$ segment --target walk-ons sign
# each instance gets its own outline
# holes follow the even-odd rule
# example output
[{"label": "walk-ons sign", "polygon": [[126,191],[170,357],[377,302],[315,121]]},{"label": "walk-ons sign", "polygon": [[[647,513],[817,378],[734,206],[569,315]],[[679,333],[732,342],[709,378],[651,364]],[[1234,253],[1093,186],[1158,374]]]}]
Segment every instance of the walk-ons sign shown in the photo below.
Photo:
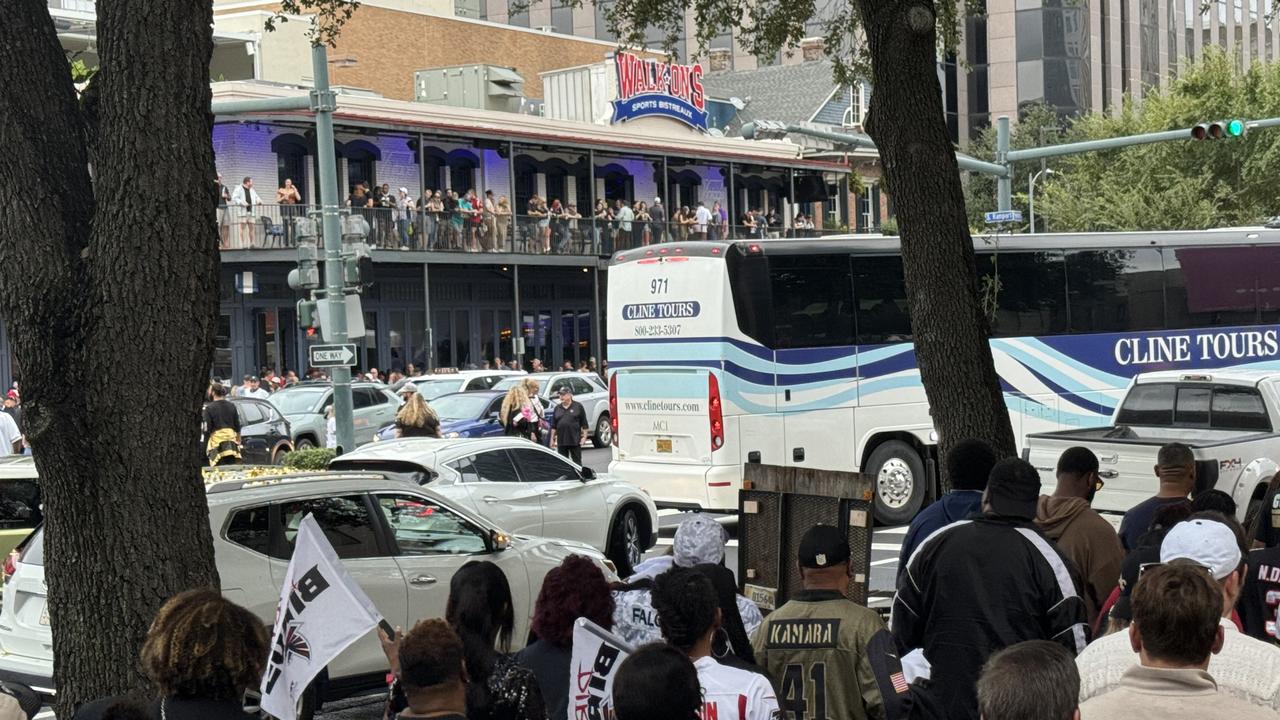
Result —
[{"label": "walk-ons sign", "polygon": [[701,64],[683,65],[638,57],[629,53],[618,53],[615,57],[619,98],[613,102],[613,124],[649,116],[661,116],[677,120],[704,132],[708,129],[708,118],[705,106],[705,94],[702,84],[703,70]]}]

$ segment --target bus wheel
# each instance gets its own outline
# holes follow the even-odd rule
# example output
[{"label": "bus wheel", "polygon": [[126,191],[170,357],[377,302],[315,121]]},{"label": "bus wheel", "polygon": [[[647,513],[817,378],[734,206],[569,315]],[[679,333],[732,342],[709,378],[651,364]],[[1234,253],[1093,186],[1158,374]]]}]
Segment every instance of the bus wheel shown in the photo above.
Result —
[{"label": "bus wheel", "polygon": [[907,443],[897,440],[890,440],[879,445],[871,455],[864,471],[872,476],[875,486],[874,509],[875,518],[880,524],[899,525],[909,523],[923,503],[927,482],[922,461],[916,450]]}]

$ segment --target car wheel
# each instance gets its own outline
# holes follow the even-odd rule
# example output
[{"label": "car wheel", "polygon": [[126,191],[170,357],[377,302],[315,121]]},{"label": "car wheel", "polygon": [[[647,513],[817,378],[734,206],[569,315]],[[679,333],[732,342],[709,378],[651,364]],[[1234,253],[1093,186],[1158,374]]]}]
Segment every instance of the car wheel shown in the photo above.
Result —
[{"label": "car wheel", "polygon": [[315,443],[309,438],[299,438],[296,447],[297,451],[303,451],[312,449],[316,447]]},{"label": "car wheel", "polygon": [[273,459],[273,464],[279,466],[285,465],[285,457],[293,450],[287,445],[278,448]]},{"label": "car wheel", "polygon": [[613,435],[609,413],[603,413],[596,424],[595,432],[592,438],[593,445],[597,448],[604,448],[609,446],[612,441]]},{"label": "car wheel", "polygon": [[872,476],[875,485],[874,508],[875,519],[882,524],[901,525],[910,522],[923,503],[927,483],[921,458],[912,446],[902,441],[890,440],[879,445],[871,455],[863,471]]},{"label": "car wheel", "polygon": [[1263,496],[1250,501],[1247,507],[1243,527],[1249,538],[1255,538],[1257,531],[1257,525],[1259,521],[1259,516],[1262,510],[1264,500]]},{"label": "car wheel", "polygon": [[607,556],[614,564],[620,577],[624,579],[632,574],[643,558],[643,541],[640,521],[634,507],[625,507],[615,518],[610,534],[610,545]]}]

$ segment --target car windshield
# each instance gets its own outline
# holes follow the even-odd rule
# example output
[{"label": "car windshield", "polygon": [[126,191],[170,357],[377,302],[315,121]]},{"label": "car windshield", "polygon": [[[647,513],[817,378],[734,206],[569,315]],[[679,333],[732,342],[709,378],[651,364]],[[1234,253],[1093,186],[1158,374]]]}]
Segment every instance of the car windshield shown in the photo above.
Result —
[{"label": "car windshield", "polygon": [[298,387],[280,391],[270,396],[270,400],[282,414],[286,415],[308,413],[317,413],[323,411],[322,403],[328,395],[329,387]]},{"label": "car windshield", "polygon": [[436,380],[416,381],[415,384],[420,394],[427,400],[433,400],[443,395],[455,392],[460,388],[460,380],[455,377],[452,378]]},{"label": "car windshield", "polygon": [[511,388],[524,381],[525,378],[521,376],[511,376],[501,380],[491,388],[495,390],[508,390]]},{"label": "car windshield", "polygon": [[478,419],[493,399],[489,394],[476,394],[460,393],[438,397],[430,403],[430,407],[435,411],[442,422]]}]

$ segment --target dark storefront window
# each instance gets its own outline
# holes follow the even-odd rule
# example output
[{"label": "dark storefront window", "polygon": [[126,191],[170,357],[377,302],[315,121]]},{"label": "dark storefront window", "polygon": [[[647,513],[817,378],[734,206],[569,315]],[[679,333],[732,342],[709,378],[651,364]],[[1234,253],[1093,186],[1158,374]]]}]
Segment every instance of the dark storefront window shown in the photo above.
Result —
[{"label": "dark storefront window", "polygon": [[435,363],[437,367],[455,367],[452,349],[451,310],[436,311],[432,330],[436,356]]},{"label": "dark storefront window", "polygon": [[215,340],[215,345],[212,372],[213,377],[219,379],[233,379],[231,326],[232,320],[231,315],[223,312],[219,317]]}]

